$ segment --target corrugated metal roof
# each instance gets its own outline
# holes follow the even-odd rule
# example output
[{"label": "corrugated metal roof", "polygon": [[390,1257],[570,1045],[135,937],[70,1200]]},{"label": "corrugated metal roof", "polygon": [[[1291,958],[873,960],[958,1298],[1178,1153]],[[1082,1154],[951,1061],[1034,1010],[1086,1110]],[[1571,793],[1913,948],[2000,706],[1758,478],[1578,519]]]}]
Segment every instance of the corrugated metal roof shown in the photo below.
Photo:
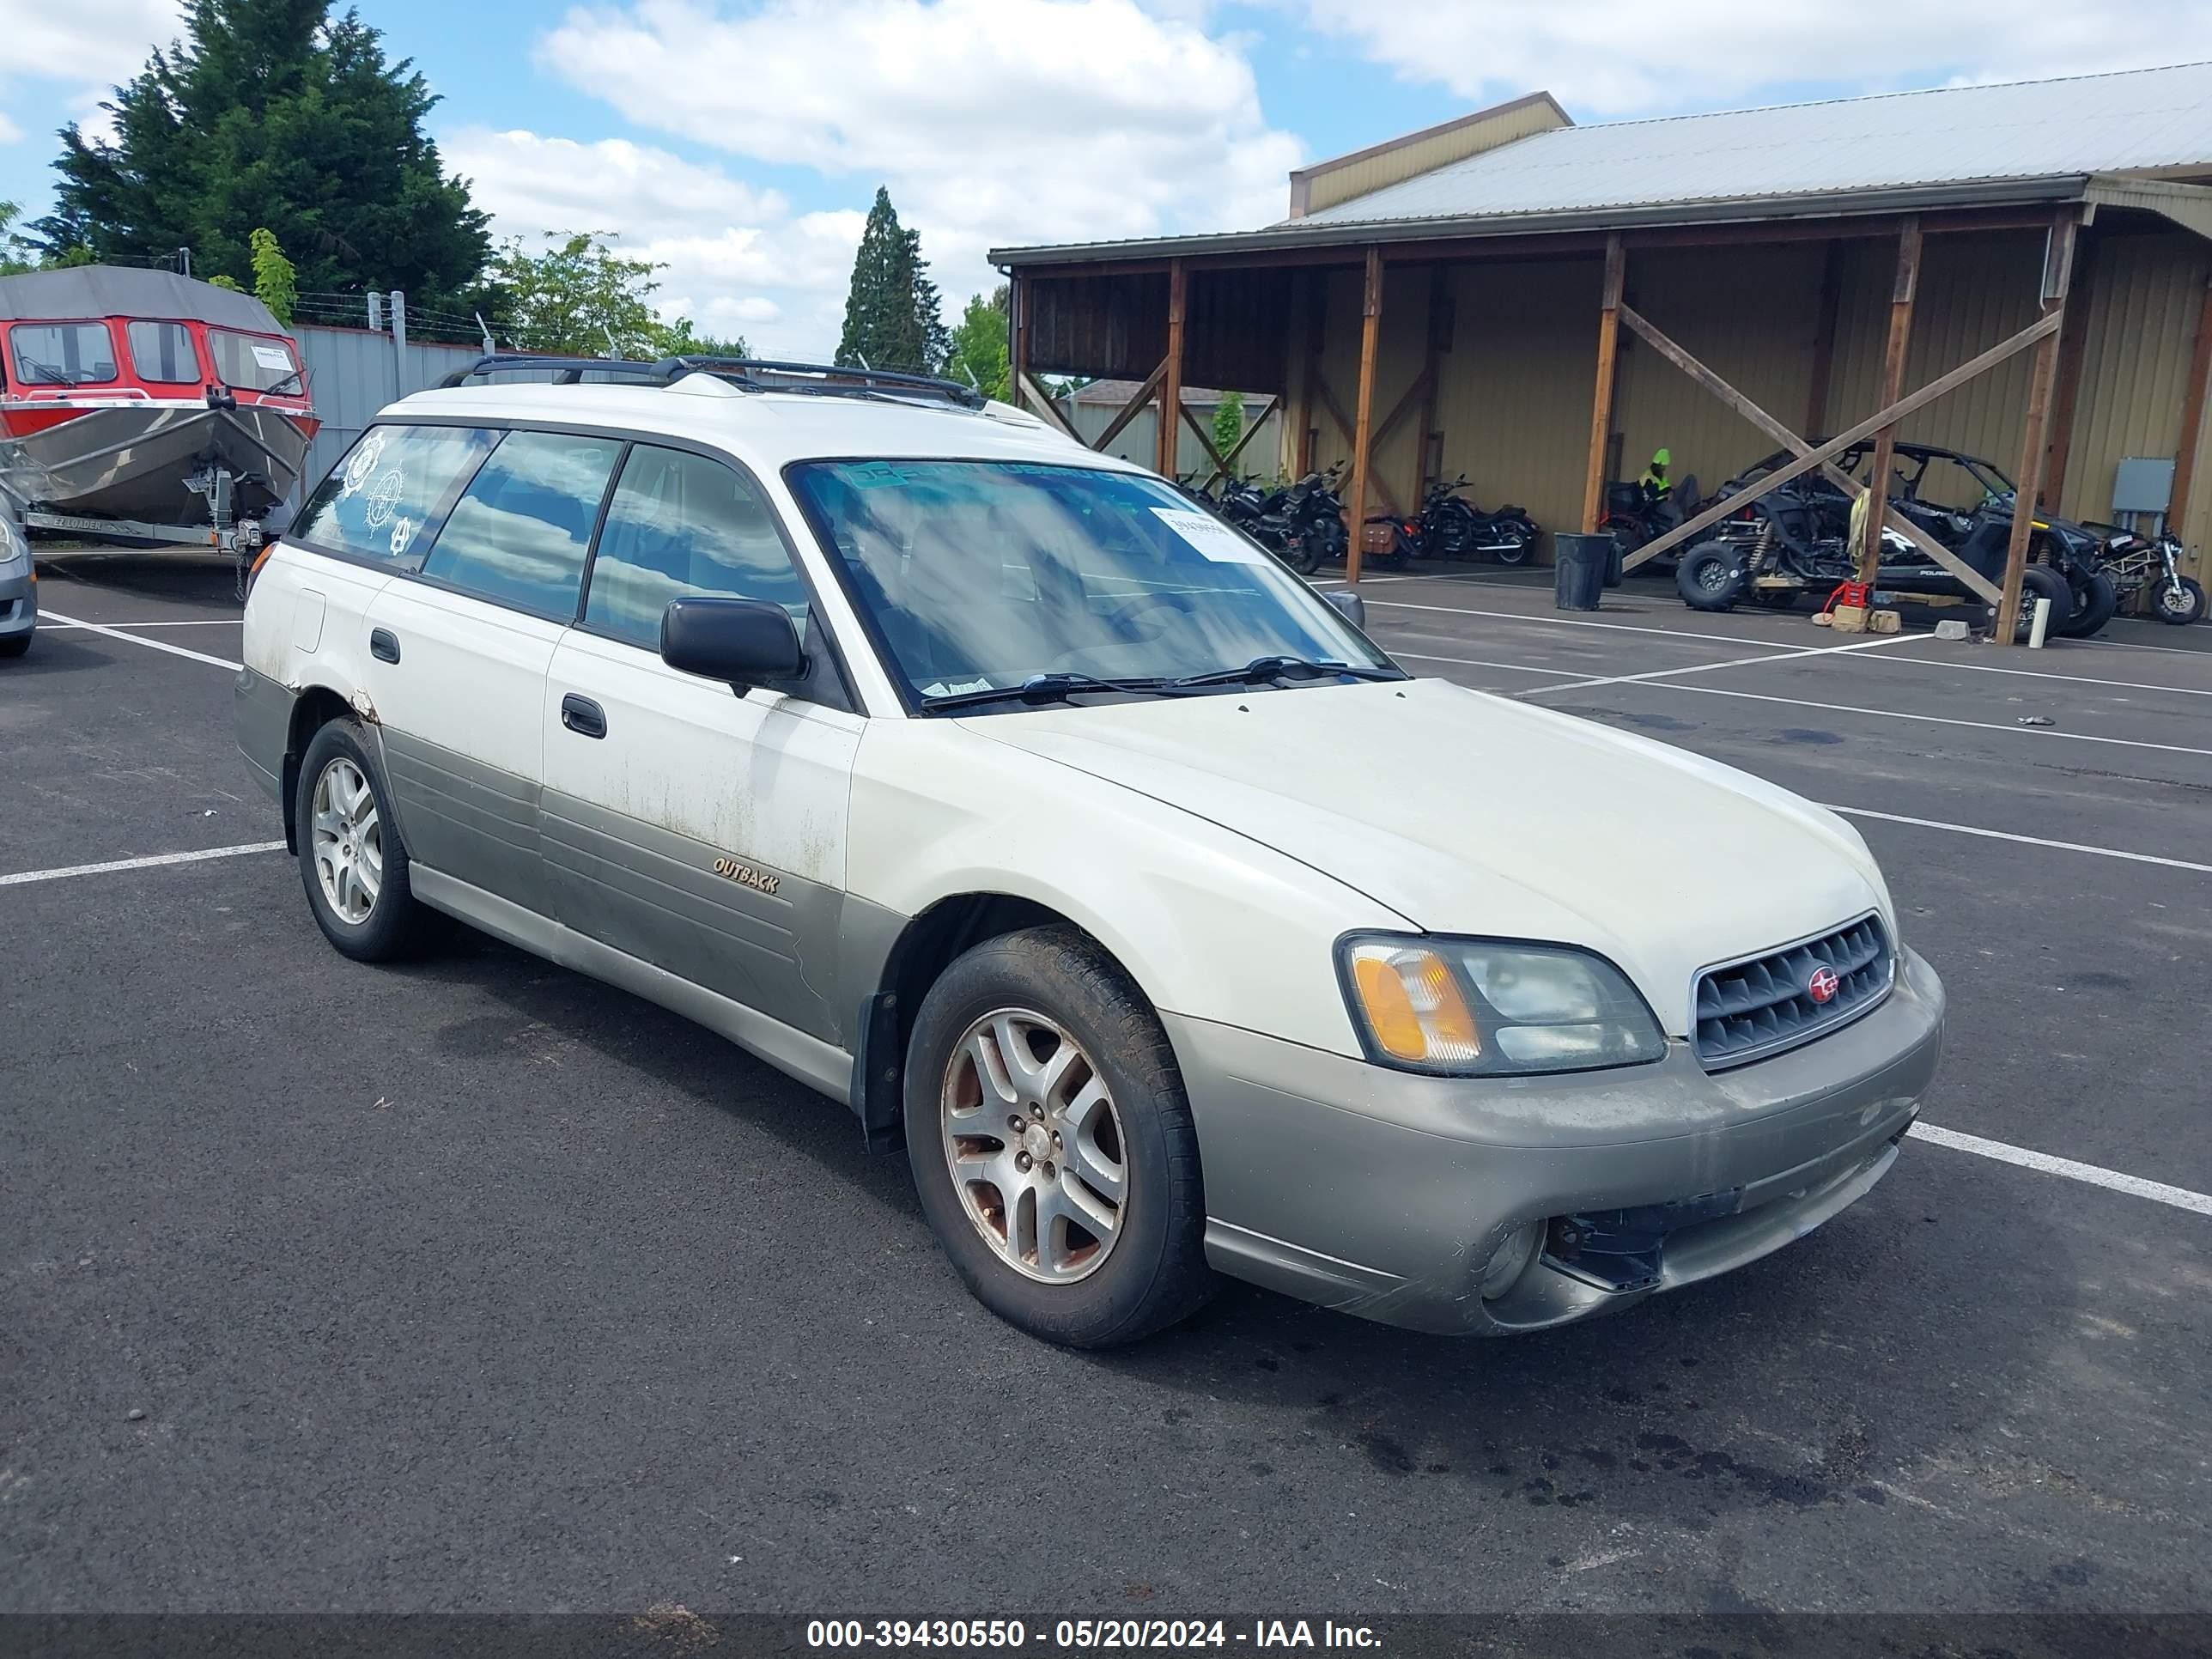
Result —
[{"label": "corrugated metal roof", "polygon": [[1555,212],[2166,168],[2212,167],[2212,63],[2056,80],[1957,88],[1743,111],[1563,128],[1534,135],[1310,215],[1283,228]]}]

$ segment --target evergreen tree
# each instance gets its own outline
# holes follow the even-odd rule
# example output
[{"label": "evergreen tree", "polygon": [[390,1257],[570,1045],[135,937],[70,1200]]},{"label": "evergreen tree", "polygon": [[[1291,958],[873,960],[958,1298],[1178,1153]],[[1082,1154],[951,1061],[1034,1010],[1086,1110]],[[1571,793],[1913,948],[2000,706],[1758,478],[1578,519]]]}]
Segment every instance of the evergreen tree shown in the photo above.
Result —
[{"label": "evergreen tree", "polygon": [[940,292],[927,275],[918,233],[902,228],[886,189],[879,187],[859,244],[836,362],[841,366],[933,374],[942,369],[952,349],[952,335],[942,320]]},{"label": "evergreen tree", "polygon": [[191,0],[184,39],[155,52],[109,104],[116,139],[88,141],[74,122],[63,130],[56,210],[34,227],[51,255],[85,248],[99,258],[143,259],[190,247],[196,273],[252,283],[252,232],[265,226],[297,260],[296,286],[311,290],[398,287],[422,309],[465,309],[478,300],[490,246],[485,216],[471,204],[466,181],[448,175],[422,123],[437,100],[410,60],[387,61],[376,31],[349,10],[333,20],[329,0]]}]

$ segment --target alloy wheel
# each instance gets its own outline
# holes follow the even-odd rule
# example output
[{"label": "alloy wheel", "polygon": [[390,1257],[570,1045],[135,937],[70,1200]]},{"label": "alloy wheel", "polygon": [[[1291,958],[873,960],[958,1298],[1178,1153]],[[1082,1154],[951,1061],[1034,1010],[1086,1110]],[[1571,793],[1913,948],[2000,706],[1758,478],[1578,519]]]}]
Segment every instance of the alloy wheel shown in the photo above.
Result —
[{"label": "alloy wheel", "polygon": [[373,914],[383,882],[383,851],[380,819],[373,790],[362,769],[349,758],[341,755],[329,763],[317,780],[312,802],[311,851],[322,893],[332,914],[349,926],[362,926]]},{"label": "alloy wheel", "polygon": [[940,1109],[944,1148],[956,1192],[973,1226],[1002,1261],[1033,1281],[1064,1285],[1085,1279],[1102,1267],[1119,1239],[1128,1185],[1126,1144],[1110,1091],[1094,1061],[1063,1025],[1038,1012],[1010,1007],[975,1020],[956,1046],[943,1079]]}]

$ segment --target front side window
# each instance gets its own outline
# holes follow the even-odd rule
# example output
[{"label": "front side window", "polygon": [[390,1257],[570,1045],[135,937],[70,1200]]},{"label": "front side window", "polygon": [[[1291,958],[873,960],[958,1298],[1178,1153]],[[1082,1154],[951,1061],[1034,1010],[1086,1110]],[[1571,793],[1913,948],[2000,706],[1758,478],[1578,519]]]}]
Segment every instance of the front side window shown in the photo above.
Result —
[{"label": "front side window", "polygon": [[64,386],[113,382],[118,376],[112,335],[104,322],[21,324],[9,329],[9,346],[16,383],[24,386]]},{"label": "front side window", "polygon": [[1154,479],[1119,472],[1019,462],[933,461],[804,462],[787,471],[792,487],[884,647],[892,674],[919,700],[1020,686],[1037,676],[1075,675],[1158,683],[1238,670],[1270,657],[1393,675],[1392,665],[1302,581],[1256,545]]},{"label": "front side window", "polygon": [[387,425],[370,428],[307,502],[291,533],[294,538],[322,550],[385,562],[410,572],[419,568],[455,495],[490,452],[500,434],[478,428]]},{"label": "front side window", "polygon": [[297,392],[301,384],[297,361],[289,343],[283,339],[211,328],[207,336],[215,362],[216,378],[229,387],[260,392]]},{"label": "front side window", "polygon": [[140,380],[149,382],[178,384],[199,382],[202,373],[189,329],[176,322],[135,320],[127,325],[127,338],[134,372]]},{"label": "front side window", "polygon": [[767,506],[750,483],[723,463],[692,453],[641,445],[633,448],[612,497],[593,562],[585,624],[648,650],[659,649],[661,617],[670,601],[693,594],[769,600],[785,606],[802,626],[809,599]]},{"label": "front side window", "polygon": [[612,438],[517,430],[501,441],[451,510],[420,574],[485,599],[533,614],[564,621],[574,617],[594,523],[623,443]]}]

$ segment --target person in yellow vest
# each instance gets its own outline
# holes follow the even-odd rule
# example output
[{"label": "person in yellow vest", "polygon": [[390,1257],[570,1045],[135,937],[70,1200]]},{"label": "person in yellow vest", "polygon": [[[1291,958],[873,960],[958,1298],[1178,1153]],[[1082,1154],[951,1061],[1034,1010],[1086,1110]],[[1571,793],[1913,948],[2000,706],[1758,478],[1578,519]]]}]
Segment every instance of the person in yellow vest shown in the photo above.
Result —
[{"label": "person in yellow vest", "polygon": [[1673,488],[1668,474],[1671,465],[1671,453],[1669,449],[1662,447],[1656,451],[1650,465],[1639,481],[1648,501],[1655,503],[1666,501]]}]

